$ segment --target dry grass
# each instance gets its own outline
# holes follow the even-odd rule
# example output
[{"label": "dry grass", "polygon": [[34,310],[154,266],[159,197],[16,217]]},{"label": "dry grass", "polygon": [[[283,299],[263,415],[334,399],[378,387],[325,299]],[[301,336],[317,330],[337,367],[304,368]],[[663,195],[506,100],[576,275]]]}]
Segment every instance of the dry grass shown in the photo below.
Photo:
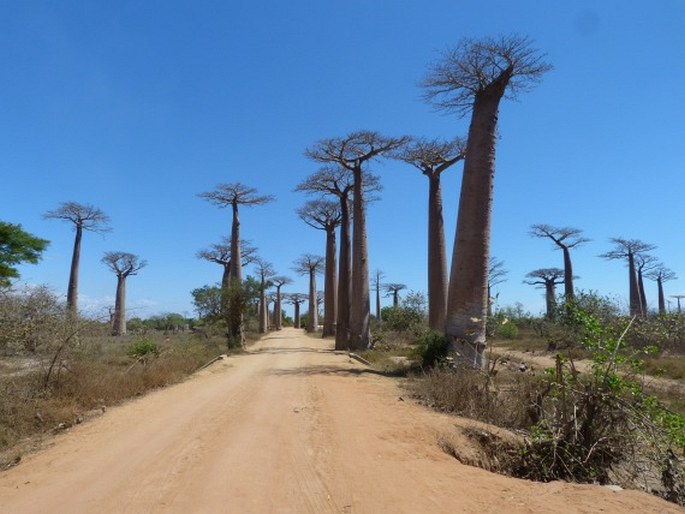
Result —
[{"label": "dry grass", "polygon": [[142,394],[149,390],[175,383],[183,379],[220,353],[226,353],[224,340],[200,338],[185,334],[168,335],[154,334],[145,337],[154,339],[160,350],[158,355],[145,360],[137,360],[127,356],[126,350],[136,337],[115,338],[99,336],[83,337],[64,361],[54,372],[48,384],[45,380],[46,372],[44,365],[49,359],[35,357],[36,366],[21,369],[15,373],[7,373],[8,369],[16,369],[27,361],[2,359],[5,374],[0,381],[0,469],[17,461],[17,452],[12,450],[18,443],[79,423],[95,411],[102,412],[103,408]]}]

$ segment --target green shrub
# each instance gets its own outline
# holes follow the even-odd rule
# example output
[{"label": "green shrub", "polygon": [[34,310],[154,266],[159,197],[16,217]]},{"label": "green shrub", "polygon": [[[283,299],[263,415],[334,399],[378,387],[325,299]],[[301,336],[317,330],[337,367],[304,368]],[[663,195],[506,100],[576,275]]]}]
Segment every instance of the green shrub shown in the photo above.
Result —
[{"label": "green shrub", "polygon": [[446,338],[439,333],[434,331],[432,331],[425,334],[420,340],[418,345],[415,350],[415,355],[421,362],[421,366],[425,368],[429,368],[434,366],[446,358],[448,353],[448,346]]},{"label": "green shrub", "polygon": [[134,342],[127,348],[126,353],[129,357],[136,358],[140,358],[152,356],[155,356],[159,354],[159,349],[157,345],[154,341],[147,339],[141,339]]},{"label": "green shrub", "polygon": [[496,328],[496,332],[497,336],[506,339],[517,339],[519,332],[517,325],[514,323],[506,320]]}]

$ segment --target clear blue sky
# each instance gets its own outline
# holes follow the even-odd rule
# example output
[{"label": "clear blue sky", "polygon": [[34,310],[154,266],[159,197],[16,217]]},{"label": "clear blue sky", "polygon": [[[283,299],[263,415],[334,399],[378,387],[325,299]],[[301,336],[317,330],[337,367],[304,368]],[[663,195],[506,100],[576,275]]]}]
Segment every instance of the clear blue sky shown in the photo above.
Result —
[{"label": "clear blue sky", "polygon": [[[654,254],[683,278],[667,284],[667,294],[685,293],[682,217],[685,98],[685,1],[546,1],[360,0],[228,2],[224,1],[74,1],[0,0],[0,171],[4,191],[0,217],[52,242],[39,266],[21,266],[22,283],[46,284],[65,295],[73,233],[68,225],[41,216],[65,200],[94,204],[111,216],[113,231],[105,236],[89,233],[84,236],[80,285],[81,305],[94,312],[112,302],[116,279],[99,261],[106,250],[121,250],[138,254],[150,262],[128,285],[129,316],[167,312],[193,313],[190,290],[220,280],[220,266],[197,260],[194,254],[230,232],[230,216],[195,196],[219,183],[240,181],[279,198],[275,203],[242,211],[242,232],[280,272],[298,279],[287,291],[306,291],[306,282],[289,269],[300,253],[324,253],[324,235],[300,222],[293,211],[307,199],[291,189],[318,166],[303,156],[304,149],[320,139],[368,128],[386,134],[450,138],[467,132],[468,120],[437,113],[421,100],[420,82],[430,61],[462,38],[517,32],[531,36],[555,68],[534,91],[501,106],[495,193],[493,254],[505,261],[509,280],[498,287],[501,305],[520,301],[535,314],[543,308],[542,292],[521,283],[528,270],[562,265],[562,257],[547,241],[530,239],[527,228],[534,223],[576,226],[594,240],[573,253],[578,287],[612,295],[627,304],[627,274],[624,265],[596,257],[610,248],[608,237],[638,238],[658,246]],[[368,212],[371,269],[382,268],[389,282],[405,282],[410,289],[425,291],[427,180],[414,169],[391,161],[373,163],[372,170],[381,176],[385,191]],[[443,177],[448,246],[453,242],[461,165]],[[650,304],[657,302],[654,283],[647,284]]]}]

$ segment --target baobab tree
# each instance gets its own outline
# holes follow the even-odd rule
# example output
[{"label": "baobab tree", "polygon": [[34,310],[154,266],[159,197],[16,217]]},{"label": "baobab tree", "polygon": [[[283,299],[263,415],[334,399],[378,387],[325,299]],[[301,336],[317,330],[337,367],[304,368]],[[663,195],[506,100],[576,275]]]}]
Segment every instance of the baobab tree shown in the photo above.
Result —
[{"label": "baobab tree", "polygon": [[218,184],[215,190],[198,194],[199,197],[220,208],[231,207],[232,213],[231,244],[230,285],[229,292],[230,298],[228,311],[226,315],[228,346],[242,345],[244,341],[243,328],[243,309],[246,302],[242,288],[242,259],[240,243],[240,229],[239,206],[249,206],[262,205],[274,200],[273,195],[258,195],[256,189],[237,182],[229,184]]},{"label": "baobab tree", "polygon": [[298,274],[309,276],[309,294],[308,298],[309,306],[307,325],[307,332],[316,332],[318,325],[317,293],[316,284],[316,277],[322,270],[324,258],[320,256],[309,254],[304,254],[295,261],[293,269]]},{"label": "baobab tree", "polygon": [[89,231],[97,233],[105,233],[111,230],[109,217],[101,210],[89,204],[82,204],[75,202],[64,202],[55,210],[48,211],[42,216],[46,219],[59,219],[73,224],[75,231],[75,235],[70,272],[67,293],[67,310],[71,318],[75,317],[78,312],[78,286],[81,244],[83,231]]},{"label": "baobab tree", "polygon": [[492,289],[496,286],[506,281],[506,276],[509,272],[504,267],[505,262],[493,256],[491,256],[488,271],[487,295],[488,297],[488,310],[487,312],[488,316],[492,315],[492,306],[498,295],[493,296]]},{"label": "baobab tree", "polygon": [[681,311],[681,299],[685,298],[685,295],[679,294],[677,295],[671,295],[671,298],[675,298],[677,301],[677,311],[680,315]]},{"label": "baobab tree", "polygon": [[381,279],[385,278],[385,274],[381,270],[377,269],[374,273],[374,290],[376,294],[376,317],[379,327],[383,322],[382,316],[381,301],[381,287],[382,289]]},{"label": "baobab tree", "polygon": [[382,285],[386,293],[386,297],[393,297],[393,307],[395,308],[399,307],[399,292],[408,287],[404,284],[398,283],[386,283]]},{"label": "baobab tree", "polygon": [[[337,308],[335,350],[342,350],[349,347],[349,323],[351,307],[352,283],[351,201],[354,184],[354,177],[352,172],[346,167],[330,165],[322,168],[299,184],[295,190],[312,194],[332,195],[338,199],[341,213]],[[373,193],[380,191],[381,187],[378,177],[365,171],[363,175],[364,191],[368,200],[373,197]]]},{"label": "baobab tree", "polygon": [[644,314],[640,297],[636,268],[635,259],[637,255],[644,254],[656,248],[655,246],[635,239],[615,238],[609,240],[615,245],[614,249],[599,256],[608,260],[627,260],[629,275],[629,310],[631,316],[643,316]]},{"label": "baobab tree", "polygon": [[272,264],[258,257],[254,262],[257,276],[259,294],[258,315],[258,329],[260,334],[265,334],[268,330],[268,307],[266,295],[266,290],[273,286],[272,278],[275,274]]},{"label": "baobab tree", "polygon": [[662,265],[664,264],[659,263],[646,273],[645,277],[656,282],[658,290],[658,307],[660,316],[666,314],[666,308],[663,284],[666,282],[677,279],[676,273]]},{"label": "baobab tree", "polygon": [[652,255],[644,253],[635,254],[635,265],[637,276],[637,282],[641,308],[643,315],[647,315],[648,309],[647,301],[644,284],[644,275],[657,266],[658,266],[658,259]]},{"label": "baobab tree", "polygon": [[126,281],[129,276],[136,275],[140,269],[146,266],[146,261],[141,259],[136,255],[130,253],[118,251],[106,252],[104,256],[101,260],[117,277],[117,284],[114,311],[112,317],[112,336],[120,336],[126,334],[126,317],[125,313],[126,293]]},{"label": "baobab tree", "polygon": [[294,328],[300,329],[301,327],[300,306],[309,296],[301,293],[291,293],[286,296],[287,301],[294,306]]},{"label": "baobab tree", "polygon": [[551,240],[557,248],[562,250],[563,254],[564,268],[564,295],[567,300],[571,300],[575,297],[573,281],[573,271],[570,250],[590,240],[591,239],[581,236],[582,230],[571,227],[555,227],[545,224],[535,224],[531,226],[530,235],[539,238],[547,238]]},{"label": "baobab tree", "polygon": [[283,285],[290,284],[292,283],[292,279],[288,277],[284,276],[273,276],[271,281],[276,289],[275,294],[274,319],[274,330],[282,330],[282,306],[281,289]]},{"label": "baobab tree", "polygon": [[323,337],[335,335],[336,328],[337,308],[337,247],[335,230],[340,224],[342,219],[341,210],[339,202],[320,199],[306,202],[304,206],[296,211],[300,219],[313,228],[324,231],[326,235],[324,283],[324,308]]},{"label": "baobab tree", "polygon": [[447,289],[448,283],[446,245],[445,240],[441,183],[441,174],[456,163],[464,158],[465,154],[466,141],[462,138],[456,138],[451,141],[429,140],[417,138],[411,138],[394,156],[420,170],[429,179],[428,210],[428,313],[429,328],[443,333],[445,325],[445,315],[447,303]]},{"label": "baobab tree", "polygon": [[426,99],[439,109],[464,117],[471,112],[471,118],[465,154],[455,240],[449,284],[445,332],[451,350],[476,366],[483,366],[486,335],[488,269],[490,252],[490,240],[499,103],[504,96],[512,98],[541,80],[542,75],[552,67],[543,61],[543,55],[532,47],[529,38],[516,35],[495,38],[465,39],[431,66],[423,84]]},{"label": "baobab tree", "polygon": [[353,180],[353,212],[352,221],[353,225],[352,248],[352,296],[355,300],[351,304],[349,324],[349,347],[353,349],[368,348],[371,343],[369,279],[364,176],[364,168],[370,160],[390,153],[406,143],[407,138],[389,138],[372,131],[358,131],[341,138],[323,139],[305,152],[307,156],[318,162],[340,166],[352,172]]},{"label": "baobab tree", "polygon": [[528,280],[524,280],[525,284],[545,287],[546,311],[546,318],[551,319],[554,315],[556,304],[556,285],[564,283],[564,270],[557,268],[541,268],[532,271],[526,275]]},{"label": "baobab tree", "polygon": [[[210,247],[199,251],[196,255],[198,258],[221,265],[223,269],[221,284],[221,304],[222,314],[226,314],[228,309],[231,271],[231,243],[230,238],[223,238],[222,243],[214,244]],[[257,248],[244,240],[240,242],[242,267],[254,262],[257,258]]]}]

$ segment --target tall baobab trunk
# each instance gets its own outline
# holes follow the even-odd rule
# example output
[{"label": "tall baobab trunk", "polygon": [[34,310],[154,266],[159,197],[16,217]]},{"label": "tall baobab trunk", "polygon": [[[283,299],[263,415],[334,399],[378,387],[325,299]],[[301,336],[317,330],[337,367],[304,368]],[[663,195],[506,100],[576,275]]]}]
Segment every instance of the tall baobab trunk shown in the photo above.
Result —
[{"label": "tall baobab trunk", "polygon": [[298,329],[301,328],[300,304],[300,303],[295,301],[294,306],[294,328]]},{"label": "tall baobab trunk", "polygon": [[352,280],[352,297],[354,301],[351,306],[350,321],[350,338],[349,345],[350,349],[363,349],[369,347],[371,339],[369,286],[368,255],[366,221],[366,212],[362,179],[362,171],[360,167],[355,167],[354,172],[353,228]]},{"label": "tall baobab trunk", "polygon": [[658,302],[659,314],[662,315],[666,314],[666,307],[663,286],[663,282],[660,276],[657,278],[658,296]]},{"label": "tall baobab trunk", "polygon": [[117,284],[115,302],[115,307],[113,316],[112,331],[112,336],[117,336],[126,335],[125,296],[126,298],[126,276],[118,275],[117,278]]},{"label": "tall baobab trunk", "polygon": [[511,73],[510,69],[504,71],[499,77],[475,96],[467,145],[460,197],[456,232],[449,286],[449,293],[445,331],[451,351],[459,353],[463,359],[479,367],[485,366],[484,357],[488,300],[487,288],[489,267],[491,222],[495,165],[495,152],[499,103]]},{"label": "tall baobab trunk", "polygon": [[278,287],[276,293],[274,305],[274,329],[278,331],[278,330],[282,330],[282,311],[281,302],[280,287]]},{"label": "tall baobab trunk", "polygon": [[642,308],[635,264],[634,255],[632,252],[628,252],[628,261],[629,283],[629,308],[631,316],[642,316]]},{"label": "tall baobab trunk", "polygon": [[637,272],[638,288],[639,298],[640,304],[640,308],[642,316],[646,316],[648,314],[646,294],[645,293],[644,282],[642,268],[638,268]]},{"label": "tall baobab trunk", "polygon": [[316,332],[318,325],[318,307],[316,283],[316,270],[312,267],[309,272],[309,306],[308,317],[307,332]]},{"label": "tall baobab trunk", "polygon": [[81,224],[75,224],[75,230],[76,230],[71,264],[67,295],[67,303],[68,315],[72,318],[76,318],[78,311],[78,281],[81,243],[82,237],[82,228]]},{"label": "tall baobab trunk", "polygon": [[244,343],[244,336],[242,331],[243,325],[243,316],[242,311],[243,303],[242,280],[242,265],[240,250],[240,224],[238,206],[238,201],[232,201],[232,208],[231,254],[230,279],[230,285],[228,293],[228,310],[226,314],[227,328],[227,335],[230,342],[236,343],[242,346]]},{"label": "tall baobab trunk", "polygon": [[445,319],[447,300],[447,263],[441,187],[440,174],[436,173],[429,176],[428,230],[428,277],[429,327],[434,330],[443,331],[445,327]]},{"label": "tall baobab trunk", "polygon": [[325,275],[324,294],[324,310],[323,337],[335,335],[336,330],[338,294],[337,289],[337,248],[336,241],[335,226],[328,226],[326,230]]},{"label": "tall baobab trunk", "polygon": [[555,284],[553,280],[547,280],[545,283],[546,312],[546,317],[549,319],[553,319],[556,306],[556,297]]},{"label": "tall baobab trunk", "polygon": [[260,294],[259,305],[259,334],[266,334],[268,330],[268,306],[265,294],[263,288]]},{"label": "tall baobab trunk", "polygon": [[341,350],[348,349],[350,336],[351,286],[351,248],[350,225],[350,203],[347,195],[340,196],[341,208],[340,241],[339,275],[338,282],[338,309],[336,325],[336,335],[335,350]]},{"label": "tall baobab trunk", "polygon": [[564,294],[566,301],[573,300],[575,297],[573,281],[573,274],[572,265],[569,248],[566,246],[562,246],[563,255],[564,261]]},{"label": "tall baobab trunk", "polygon": [[382,317],[381,300],[380,289],[380,285],[379,280],[376,280],[376,315],[379,326],[381,326],[383,321]]}]

